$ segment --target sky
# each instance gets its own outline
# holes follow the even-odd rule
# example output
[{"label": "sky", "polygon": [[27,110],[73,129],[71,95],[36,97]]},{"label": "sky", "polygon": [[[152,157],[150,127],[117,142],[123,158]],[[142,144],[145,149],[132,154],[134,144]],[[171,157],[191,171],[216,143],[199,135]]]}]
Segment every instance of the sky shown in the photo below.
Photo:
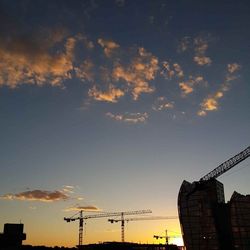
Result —
[{"label": "sky", "polygon": [[[81,209],[87,214],[102,212],[116,212],[149,209],[157,216],[177,216],[177,194],[183,180],[196,181],[220,164],[249,146],[250,106],[250,71],[249,46],[250,4],[248,0],[197,1],[193,0],[84,0],[80,1],[52,0],[0,0],[0,144],[1,148],[0,167],[0,223],[2,228],[5,223],[23,223],[27,239],[24,244],[56,246],[75,246],[78,241],[78,222],[66,223],[62,218],[71,216]],[[180,236],[179,220],[130,221],[125,226],[125,241],[157,243],[153,235],[164,235],[166,228],[170,235]],[[108,241],[120,241],[120,224],[108,224],[107,218],[85,220],[84,244]],[[230,199],[233,191],[249,194],[250,163],[247,159],[218,179],[224,184],[226,199]],[[181,244],[181,237],[173,238],[170,242]]]}]

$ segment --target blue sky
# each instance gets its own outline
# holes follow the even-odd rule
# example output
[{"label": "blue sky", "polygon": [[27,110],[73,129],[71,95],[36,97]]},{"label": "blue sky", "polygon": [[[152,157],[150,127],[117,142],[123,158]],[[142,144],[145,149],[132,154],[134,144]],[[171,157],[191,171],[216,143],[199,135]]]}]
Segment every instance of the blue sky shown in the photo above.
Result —
[{"label": "blue sky", "polygon": [[[210,1],[206,3],[198,1],[147,1],[133,0],[96,1],[8,1],[0,0],[0,130],[1,146],[0,169],[1,173],[0,190],[1,223],[23,221],[28,235],[27,244],[74,245],[77,241],[77,225],[73,223],[67,224],[61,219],[75,212],[65,212],[65,209],[92,206],[104,211],[126,211],[151,208],[155,215],[177,215],[177,195],[183,179],[190,181],[197,180],[224,161],[249,146],[250,99],[249,50],[249,16],[250,4],[246,1]],[[167,229],[180,232],[178,221],[153,221],[142,225],[138,222],[129,225],[127,241],[153,242],[152,235],[162,233]],[[219,178],[224,184],[228,200],[234,190],[245,194],[249,193],[249,159]],[[89,223],[91,227],[86,236],[86,243],[120,239],[119,229],[101,219],[98,223]],[[141,227],[145,228],[145,232],[135,233]],[[60,226],[61,232],[52,228]],[[35,228],[37,223],[41,225],[40,229]]]}]

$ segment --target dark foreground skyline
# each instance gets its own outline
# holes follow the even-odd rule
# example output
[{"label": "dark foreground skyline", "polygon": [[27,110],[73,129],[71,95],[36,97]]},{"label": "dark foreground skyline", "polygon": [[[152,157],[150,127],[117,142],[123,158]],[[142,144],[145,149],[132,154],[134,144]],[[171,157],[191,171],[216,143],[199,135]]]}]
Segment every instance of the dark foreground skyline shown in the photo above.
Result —
[{"label": "dark foreground skyline", "polygon": [[[57,245],[74,246],[78,241],[78,222],[66,223],[62,218],[71,216],[80,209],[93,213],[98,211],[111,212],[151,209],[154,215],[169,216],[177,215],[177,195],[183,180],[191,181],[197,180],[224,161],[249,145],[250,105],[249,45],[250,3],[246,0],[199,1],[187,0],[104,0],[65,1],[61,0],[0,0],[0,143],[1,147],[0,168],[0,205],[1,211],[0,224],[23,222],[28,236],[24,244],[53,246]],[[125,229],[125,241],[156,243],[153,235],[163,235],[166,229],[174,235],[181,234],[178,220],[128,222]],[[84,244],[120,240],[120,224],[110,224],[106,219],[89,219],[84,226]],[[226,201],[234,191],[244,194],[249,193],[249,160],[221,178],[225,188]],[[172,238],[171,243],[182,244],[181,238]]]}]

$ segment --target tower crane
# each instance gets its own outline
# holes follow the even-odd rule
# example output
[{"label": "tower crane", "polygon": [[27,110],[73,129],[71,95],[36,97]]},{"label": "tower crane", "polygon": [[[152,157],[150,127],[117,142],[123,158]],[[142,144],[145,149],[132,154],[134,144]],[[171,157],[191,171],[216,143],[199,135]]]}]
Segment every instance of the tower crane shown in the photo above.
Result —
[{"label": "tower crane", "polygon": [[116,219],[109,219],[107,220],[111,223],[116,223],[121,222],[121,238],[122,242],[124,242],[125,236],[125,229],[124,231],[125,224],[124,222],[134,221],[151,220],[165,220],[174,219],[178,219],[178,216],[152,216],[150,217],[140,217],[126,218]]},{"label": "tower crane", "polygon": [[223,174],[232,168],[236,165],[250,156],[250,146],[244,150],[231,158],[223,163],[207,174],[200,179],[200,182],[203,182],[212,179],[216,178]]},{"label": "tower crane", "polygon": [[117,222],[121,222],[121,241],[124,242],[125,240],[125,221],[136,219],[137,218],[124,218],[124,215],[134,215],[139,214],[152,213],[152,211],[150,210],[140,210],[138,211],[122,212],[120,214],[121,218],[119,219],[108,219],[108,221],[112,223]]},{"label": "tower crane", "polygon": [[[83,226],[84,220],[88,219],[95,218],[112,217],[121,216],[121,219],[123,219],[123,236],[124,234],[124,215],[130,215],[141,214],[152,213],[152,211],[148,209],[148,210],[127,211],[125,212],[110,212],[94,214],[87,215],[83,216],[83,210],[82,210],[79,212],[70,217],[64,217],[64,219],[67,223],[68,222],[79,220],[79,237],[78,248],[81,249],[83,244]],[[124,239],[123,237],[123,241],[124,243]]]},{"label": "tower crane", "polygon": [[164,239],[165,237],[166,241],[166,245],[170,244],[169,243],[169,239],[172,238],[179,238],[179,236],[174,235],[176,236],[168,236],[168,230],[165,230],[165,236],[155,235],[152,237],[155,238],[158,240],[159,239]]},{"label": "tower crane", "polygon": [[197,188],[205,182],[211,180],[211,179],[215,179],[223,174],[250,156],[250,146],[244,150],[221,164],[217,167],[201,178],[200,179],[199,181],[195,181],[194,184],[195,184],[193,189],[187,194],[187,198],[193,193],[197,190]]}]

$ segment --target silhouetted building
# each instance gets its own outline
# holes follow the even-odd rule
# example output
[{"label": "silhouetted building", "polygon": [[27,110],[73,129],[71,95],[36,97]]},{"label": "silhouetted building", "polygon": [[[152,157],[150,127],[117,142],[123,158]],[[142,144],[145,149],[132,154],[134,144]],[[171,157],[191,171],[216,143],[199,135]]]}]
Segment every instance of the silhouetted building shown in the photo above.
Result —
[{"label": "silhouetted building", "polygon": [[0,249],[17,249],[21,247],[22,245],[22,241],[26,239],[26,234],[23,233],[24,224],[10,224],[6,223],[8,224],[4,224],[4,231],[1,235],[0,233]]},{"label": "silhouetted building", "polygon": [[224,195],[223,184],[214,179],[207,182],[200,184],[198,182],[190,183],[186,181],[183,182],[179,192],[178,203],[179,215],[183,236],[184,244],[188,250],[198,250],[196,249],[205,250],[219,250],[219,243],[218,232],[216,226],[215,217],[213,213],[214,206],[219,203],[224,203]]},{"label": "silhouetted building", "polygon": [[246,196],[240,194],[236,192],[234,192],[229,202],[228,202],[230,213],[230,221],[232,229],[232,238],[235,249],[244,250],[249,250],[250,248],[250,195],[246,195]]},{"label": "silhouetted building", "polygon": [[84,249],[87,250],[179,250],[182,249],[178,247],[178,246],[170,244],[169,245],[161,244],[142,244],[123,242],[103,242],[105,243],[98,244],[94,244],[84,245]]},{"label": "silhouetted building", "polygon": [[250,196],[244,196],[235,192],[229,202],[225,204],[223,184],[215,179],[211,179],[207,181],[190,183],[184,180],[179,192],[178,203],[179,217],[185,246],[187,250],[234,250],[238,249],[243,250],[250,250]]}]

